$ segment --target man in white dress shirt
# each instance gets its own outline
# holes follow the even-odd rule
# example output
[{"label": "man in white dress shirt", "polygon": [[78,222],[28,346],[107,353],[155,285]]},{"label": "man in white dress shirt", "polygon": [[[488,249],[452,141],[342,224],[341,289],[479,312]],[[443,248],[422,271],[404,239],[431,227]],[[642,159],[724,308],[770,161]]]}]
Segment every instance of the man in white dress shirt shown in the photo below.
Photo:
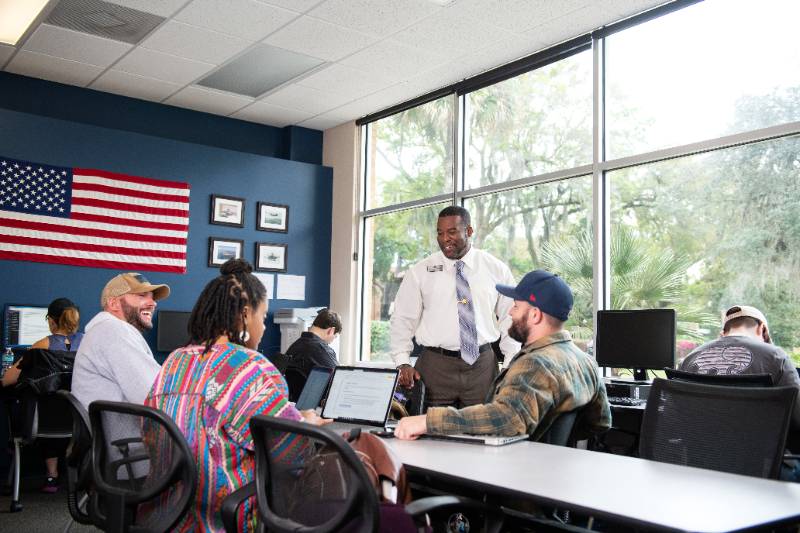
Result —
[{"label": "man in white dress shirt", "polygon": [[[417,263],[406,272],[395,300],[390,331],[392,359],[400,369],[400,385],[411,386],[416,379],[422,379],[426,386],[426,404],[434,406],[452,405],[458,408],[483,403],[498,370],[496,358],[491,344],[499,339],[501,351],[509,361],[521,346],[507,335],[511,320],[508,312],[514,300],[499,294],[495,288],[497,284],[514,285],[514,279],[508,266],[490,254],[472,247],[470,241],[473,231],[469,212],[461,206],[450,206],[440,212],[437,224],[437,238],[440,251]],[[415,367],[410,366],[410,354],[413,348],[412,337],[423,347]]]}]

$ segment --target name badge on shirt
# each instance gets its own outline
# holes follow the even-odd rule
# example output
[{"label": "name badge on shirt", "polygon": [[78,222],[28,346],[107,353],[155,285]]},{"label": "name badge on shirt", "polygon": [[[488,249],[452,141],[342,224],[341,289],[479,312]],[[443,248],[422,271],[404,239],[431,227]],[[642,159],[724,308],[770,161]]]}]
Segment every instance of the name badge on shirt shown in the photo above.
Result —
[{"label": "name badge on shirt", "polygon": [[427,266],[427,272],[431,273],[434,272],[442,272],[443,270],[443,266],[444,265],[440,264],[439,265]]}]

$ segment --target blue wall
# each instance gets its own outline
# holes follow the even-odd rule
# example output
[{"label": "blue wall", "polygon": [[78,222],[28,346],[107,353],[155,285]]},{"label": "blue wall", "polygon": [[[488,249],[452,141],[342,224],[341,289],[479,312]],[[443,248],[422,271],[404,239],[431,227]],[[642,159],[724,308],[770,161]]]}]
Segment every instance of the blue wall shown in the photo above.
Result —
[{"label": "blue wall", "polygon": [[[159,309],[190,310],[203,285],[219,271],[207,266],[208,236],[244,239],[245,258],[254,263],[255,242],[288,243],[288,274],[306,275],[306,301],[270,300],[270,322],[275,308],[321,306],[329,304],[332,173],[331,168],[281,158],[321,161],[321,132],[299,128],[273,128],[186,110],[0,73],[0,152],[2,156],[48,164],[92,168],[162,179],[188,182],[191,187],[187,273],[182,275],[143,272],[153,283],[169,283],[173,295],[159,303]],[[3,281],[2,302],[47,305],[54,297],[67,296],[80,305],[83,325],[99,310],[99,293],[106,282],[118,272],[114,270],[0,260],[0,277]],[[247,198],[244,229],[209,224],[210,194],[221,194]],[[288,234],[255,231],[257,201],[290,205]],[[270,324],[260,349],[270,355],[279,348],[279,329]],[[146,335],[155,353],[154,331]]]}]

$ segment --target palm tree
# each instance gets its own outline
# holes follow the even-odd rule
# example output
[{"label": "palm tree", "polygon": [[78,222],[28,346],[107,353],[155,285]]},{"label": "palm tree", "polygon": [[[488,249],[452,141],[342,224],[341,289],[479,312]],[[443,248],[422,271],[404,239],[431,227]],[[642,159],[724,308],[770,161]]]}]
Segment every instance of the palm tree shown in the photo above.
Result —
[{"label": "palm tree", "polygon": [[[700,341],[705,339],[706,332],[718,326],[717,317],[685,301],[686,273],[689,263],[686,257],[674,254],[671,250],[650,245],[628,228],[620,225],[614,227],[611,243],[612,293],[611,309],[675,308],[678,317],[677,332],[679,337]],[[575,301],[580,306],[573,311],[571,328],[577,337],[590,338],[593,321],[592,297],[593,279],[591,235],[585,233],[580,236],[558,241],[552,240],[544,244],[541,256],[543,267],[561,275],[569,284],[575,295]]]}]

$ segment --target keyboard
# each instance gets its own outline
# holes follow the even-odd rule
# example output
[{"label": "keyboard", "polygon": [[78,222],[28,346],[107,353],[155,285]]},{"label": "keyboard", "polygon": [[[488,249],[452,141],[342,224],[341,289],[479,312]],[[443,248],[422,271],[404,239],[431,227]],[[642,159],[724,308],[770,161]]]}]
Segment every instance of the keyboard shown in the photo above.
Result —
[{"label": "keyboard", "polygon": [[646,400],[626,397],[608,397],[609,403],[613,405],[630,406],[637,406],[646,404]]}]

